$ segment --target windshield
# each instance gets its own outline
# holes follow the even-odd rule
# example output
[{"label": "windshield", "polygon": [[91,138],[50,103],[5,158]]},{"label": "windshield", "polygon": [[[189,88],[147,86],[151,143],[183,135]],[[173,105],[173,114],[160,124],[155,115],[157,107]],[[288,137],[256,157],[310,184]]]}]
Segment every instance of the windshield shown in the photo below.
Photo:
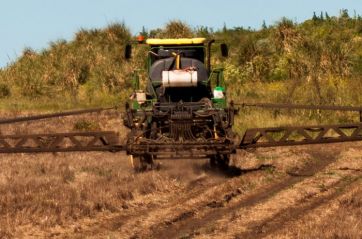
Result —
[{"label": "windshield", "polygon": [[176,54],[181,55],[179,56],[184,57],[196,59],[204,63],[205,57],[205,49],[203,45],[199,46],[198,46],[192,45],[194,46],[162,46],[152,47],[149,53],[150,62],[151,66],[156,60],[172,57]]}]

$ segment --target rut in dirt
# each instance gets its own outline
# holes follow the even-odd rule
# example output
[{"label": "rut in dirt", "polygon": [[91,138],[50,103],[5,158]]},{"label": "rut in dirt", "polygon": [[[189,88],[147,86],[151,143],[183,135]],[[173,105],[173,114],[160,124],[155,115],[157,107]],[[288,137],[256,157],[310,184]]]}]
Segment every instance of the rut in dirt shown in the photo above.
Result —
[{"label": "rut in dirt", "polygon": [[[197,211],[191,211],[185,212],[181,215],[173,222],[164,222],[152,227],[153,229],[152,234],[146,236],[153,238],[176,238],[188,236],[197,235],[200,228],[204,228],[212,225],[216,220],[220,219],[226,215],[231,214],[237,211],[241,208],[250,207],[266,201],[274,195],[304,180],[306,177],[311,176],[324,169],[329,165],[337,160],[338,153],[334,150],[326,152],[318,149],[314,149],[307,152],[312,156],[312,160],[310,160],[305,167],[295,172],[290,173],[290,175],[285,177],[280,181],[264,187],[260,189],[233,205],[228,207],[227,205],[230,200],[230,197],[224,197],[225,201],[213,205],[212,202],[204,206],[201,210],[205,210],[210,211],[200,218],[195,218],[194,216]],[[232,191],[232,197],[236,197],[241,196],[242,193],[236,190],[233,195]]]},{"label": "rut in dirt", "polygon": [[271,218],[268,218],[264,220],[259,222],[255,222],[254,225],[250,225],[249,230],[244,233],[238,234],[234,238],[241,239],[255,239],[262,238],[268,235],[271,235],[281,230],[289,223],[297,221],[309,212],[317,208],[322,205],[332,201],[347,192],[346,191],[354,186],[353,184],[361,180],[361,177],[356,177],[349,181],[342,181],[338,183],[325,190],[335,189],[334,192],[326,196],[318,198],[310,198],[307,202],[299,204],[281,211]]},{"label": "rut in dirt", "polygon": [[[179,160],[177,161],[172,161],[172,164],[177,164],[177,167],[168,165],[163,165],[160,169],[162,173],[169,176],[172,175],[184,184],[185,186],[181,193],[175,194],[174,192],[170,192],[167,196],[168,202],[161,205],[155,204],[147,204],[137,207],[126,208],[119,213],[110,217],[99,220],[90,228],[82,230],[82,235],[86,235],[91,236],[100,232],[105,231],[116,232],[122,229],[127,228],[135,221],[152,216],[152,213],[160,210],[160,208],[173,208],[179,205],[186,200],[191,198],[195,198],[208,189],[223,183],[229,178],[236,176],[235,173],[239,175],[240,172],[233,171],[231,172],[222,172],[211,168],[207,160],[196,161],[192,160],[188,161]],[[184,216],[180,214],[180,218],[187,217],[187,213]],[[145,172],[149,174],[153,172]]]}]

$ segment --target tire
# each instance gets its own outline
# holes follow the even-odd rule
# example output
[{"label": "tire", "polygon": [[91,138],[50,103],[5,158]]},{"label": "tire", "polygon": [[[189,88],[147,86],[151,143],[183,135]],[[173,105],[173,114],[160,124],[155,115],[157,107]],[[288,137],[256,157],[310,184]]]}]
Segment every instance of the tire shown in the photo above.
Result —
[{"label": "tire", "polygon": [[212,155],[214,156],[211,156],[209,162],[210,162],[210,166],[213,170],[214,169],[218,167],[216,157],[216,155]]},{"label": "tire", "polygon": [[210,164],[211,168],[217,168],[223,170],[227,170],[229,167],[230,156],[226,154],[217,154],[219,155],[214,155],[210,157]]},{"label": "tire", "polygon": [[145,155],[137,156],[131,155],[130,157],[130,161],[133,168],[136,173],[143,172],[149,169],[153,169],[153,163],[154,165],[151,155]]},{"label": "tire", "polygon": [[147,169],[147,165],[144,162],[142,158],[142,156],[135,156],[131,155],[130,157],[130,161],[133,168],[136,173],[145,171]]}]

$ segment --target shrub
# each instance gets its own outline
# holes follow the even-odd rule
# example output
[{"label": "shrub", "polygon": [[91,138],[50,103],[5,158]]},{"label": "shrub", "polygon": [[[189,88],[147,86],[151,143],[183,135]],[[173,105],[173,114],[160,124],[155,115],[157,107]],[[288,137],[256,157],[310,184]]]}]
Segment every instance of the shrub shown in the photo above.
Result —
[{"label": "shrub", "polygon": [[0,98],[5,98],[10,96],[11,94],[10,87],[8,85],[0,83]]},{"label": "shrub", "polygon": [[75,122],[74,126],[74,130],[83,131],[95,131],[100,129],[99,123],[94,121],[90,121],[85,119],[83,119]]}]

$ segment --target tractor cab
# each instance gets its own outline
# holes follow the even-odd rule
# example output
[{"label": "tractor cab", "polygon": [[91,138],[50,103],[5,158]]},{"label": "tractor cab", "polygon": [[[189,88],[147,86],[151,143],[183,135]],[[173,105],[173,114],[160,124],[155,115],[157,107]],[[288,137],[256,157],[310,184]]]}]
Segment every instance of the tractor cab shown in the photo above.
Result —
[{"label": "tractor cab", "polygon": [[205,64],[206,50],[206,38],[191,38],[189,39],[150,39],[146,40],[146,44],[150,46],[148,61],[149,87],[154,93],[159,102],[177,102],[181,101],[186,102],[195,102],[199,101],[203,98],[211,98],[211,91],[209,83],[209,79],[210,73]]},{"label": "tractor cab", "polygon": [[[208,40],[205,38],[189,38],[167,39],[146,39],[142,38],[137,40],[138,43],[144,43],[148,46],[147,65],[147,73],[148,77],[145,91],[139,88],[140,86],[138,75],[135,73],[134,84],[135,96],[133,101],[134,109],[147,108],[155,104],[176,104],[181,102],[187,104],[193,104],[202,101],[217,108],[225,108],[226,104],[225,93],[225,89],[222,68],[216,69],[211,68],[211,47],[215,40]],[[131,58],[132,46],[127,44],[125,54],[126,59]],[[221,44],[221,51],[223,58],[228,55],[227,45]]]}]

